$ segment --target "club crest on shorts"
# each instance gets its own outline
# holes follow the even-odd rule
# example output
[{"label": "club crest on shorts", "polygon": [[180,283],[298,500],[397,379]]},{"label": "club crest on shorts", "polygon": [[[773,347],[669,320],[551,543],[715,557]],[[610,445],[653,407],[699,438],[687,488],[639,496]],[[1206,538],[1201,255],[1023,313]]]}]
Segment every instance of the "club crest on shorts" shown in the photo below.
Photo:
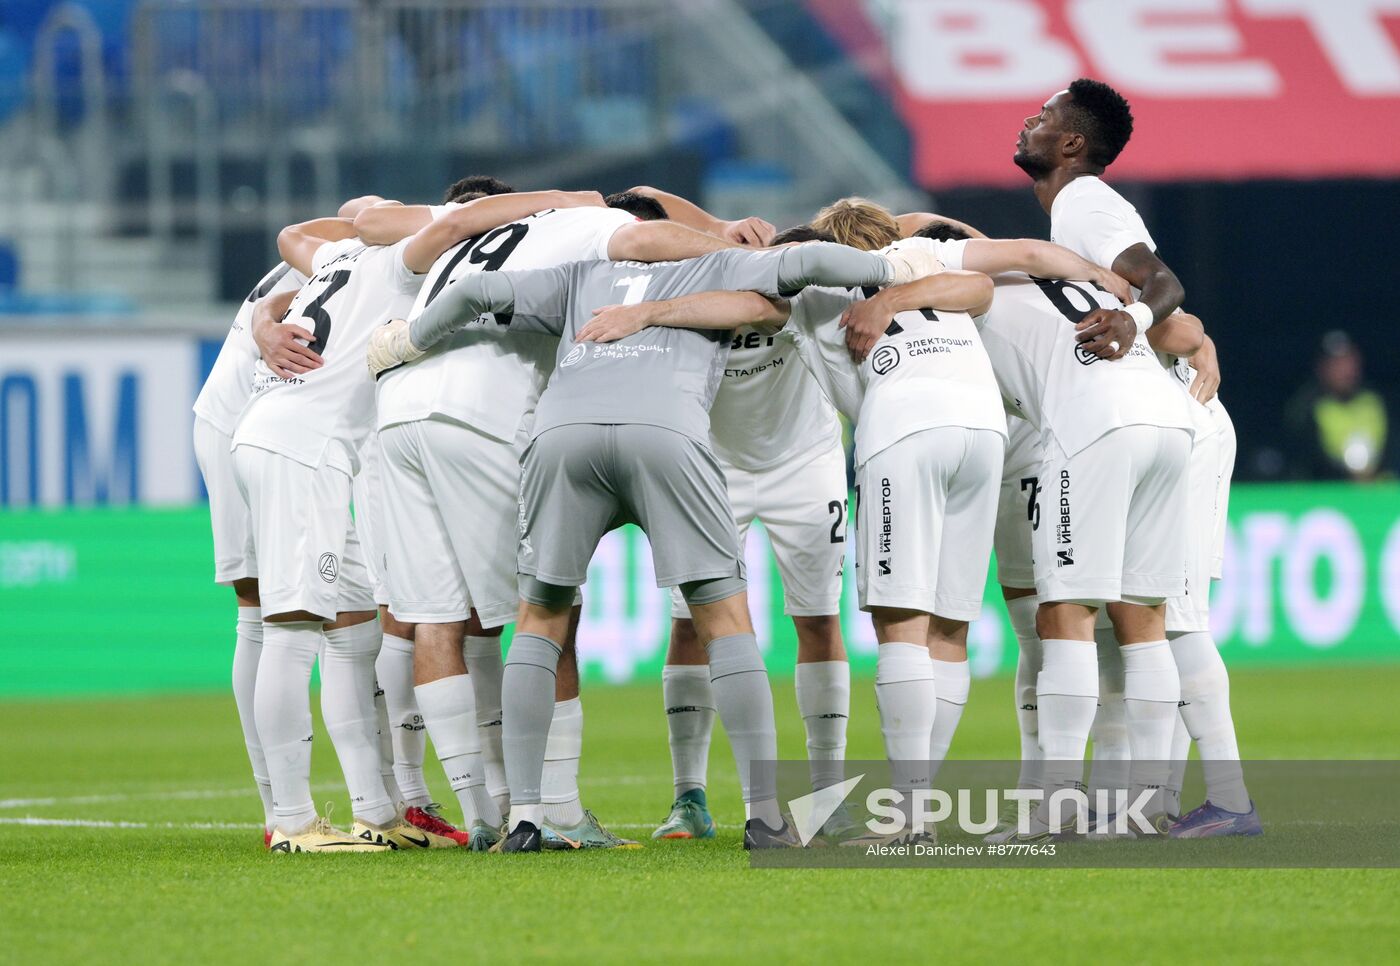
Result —
[{"label": "club crest on shorts", "polygon": [[574,346],[560,363],[560,367],[568,367],[577,363],[583,359],[587,351],[587,346],[584,344],[579,344]]},{"label": "club crest on shorts", "polygon": [[335,582],[338,576],[338,558],[333,552],[325,552],[319,558],[317,567],[320,577],[329,584]]}]

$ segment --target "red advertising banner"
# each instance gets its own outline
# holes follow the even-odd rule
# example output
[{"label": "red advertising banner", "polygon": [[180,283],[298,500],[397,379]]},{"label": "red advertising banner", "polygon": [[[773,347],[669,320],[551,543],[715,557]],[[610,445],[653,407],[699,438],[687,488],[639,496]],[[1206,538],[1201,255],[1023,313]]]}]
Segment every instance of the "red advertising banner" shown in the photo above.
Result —
[{"label": "red advertising banner", "polygon": [[1024,177],[1011,161],[1022,120],[1076,77],[1089,76],[1111,83],[1129,98],[1136,120],[1134,137],[1112,169],[1118,179],[1227,179],[1253,177],[1391,176],[1400,174],[1400,0],[894,0],[884,3],[808,0],[812,9],[868,70],[887,84],[915,140],[915,180],[928,187],[1020,183]]}]

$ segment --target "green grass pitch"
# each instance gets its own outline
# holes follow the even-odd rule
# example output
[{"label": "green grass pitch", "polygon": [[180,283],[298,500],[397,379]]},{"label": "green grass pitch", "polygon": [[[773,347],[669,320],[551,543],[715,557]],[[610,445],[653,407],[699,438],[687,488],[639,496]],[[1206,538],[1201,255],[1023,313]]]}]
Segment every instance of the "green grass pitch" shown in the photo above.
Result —
[{"label": "green grass pitch", "polygon": [[[586,690],[583,797],[605,822],[648,843],[642,851],[504,857],[444,851],[376,856],[270,856],[262,850],[256,803],[230,695],[0,703],[4,764],[0,782],[0,963],[361,963],[500,962],[543,959],[606,962],[863,960],[1007,961],[1089,956],[1141,962],[1394,960],[1400,953],[1400,870],[1231,869],[1209,870],[751,870],[739,845],[740,805],[728,746],[718,736],[711,757],[711,804],[722,831],[716,842],[651,843],[646,836],[670,805],[669,764],[658,685]],[[1241,671],[1234,676],[1234,709],[1246,757],[1395,758],[1400,747],[1400,666]],[[977,682],[952,753],[963,758],[1013,757],[1017,747],[1007,679]],[[871,681],[854,682],[849,756],[881,756]],[[331,747],[321,731],[316,744],[315,790],[347,820],[348,806]],[[803,738],[789,681],[775,683],[782,753],[800,757]],[[453,802],[439,768],[430,760],[427,773],[442,802]],[[39,824],[33,820],[114,823],[110,826]]]}]

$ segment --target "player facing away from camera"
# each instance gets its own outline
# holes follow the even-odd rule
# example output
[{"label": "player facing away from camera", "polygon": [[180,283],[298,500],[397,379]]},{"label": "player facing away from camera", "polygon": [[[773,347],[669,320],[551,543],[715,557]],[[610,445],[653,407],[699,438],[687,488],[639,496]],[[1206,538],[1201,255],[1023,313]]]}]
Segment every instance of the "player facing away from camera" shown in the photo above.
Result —
[{"label": "player facing away from camera", "polygon": [[[787,847],[797,842],[778,811],[774,774],[751,764],[776,759],[771,693],[748,615],[742,564],[722,474],[708,447],[708,410],[721,377],[729,336],[681,329],[645,332],[612,346],[576,341],[592,311],[618,301],[629,304],[716,288],[757,290],[773,295],[823,281],[839,284],[884,284],[897,279],[894,261],[829,244],[765,252],[719,252],[683,262],[660,263],[591,261],[531,272],[482,273],[461,279],[411,324],[394,322],[375,337],[369,358],[374,370],[413,358],[485,311],[512,329],[560,336],[557,367],[542,395],[521,476],[519,561],[522,606],[503,681],[503,742],[513,807],[502,851],[539,851],[542,813],[540,782],[553,703],[554,677],[576,589],[603,534],[630,520],[650,537],[659,585],[682,587],[707,653],[717,709],[733,746],[746,805],[745,847]],[[917,268],[907,259],[898,261],[900,272],[911,276]]]},{"label": "player facing away from camera", "polygon": [[[493,777],[482,761],[483,752],[500,762],[500,631],[518,611],[516,560],[520,456],[528,439],[536,403],[554,364],[555,338],[511,331],[486,318],[462,330],[421,359],[383,374],[379,381],[378,418],[391,476],[387,511],[393,521],[389,566],[396,611],[418,621],[418,695],[427,726],[473,829],[474,843],[493,844],[503,805],[482,785]],[[729,246],[720,239],[662,222],[638,222],[627,198],[611,197],[606,208],[595,192],[595,203],[547,210],[449,248],[435,263],[409,317],[415,318],[466,275],[487,271],[540,268],[611,255],[644,259],[697,255]],[[607,848],[633,844],[611,834],[582,806],[577,782],[583,723],[573,646],[579,614],[575,607],[560,663],[542,789],[545,814],[542,830],[545,848]]]},{"label": "player facing away from camera", "polygon": [[[275,826],[270,847],[276,851],[385,851],[401,835],[416,845],[416,832],[402,821],[382,779],[374,701],[374,663],[381,641],[372,594],[351,515],[351,487],[360,449],[371,426],[372,384],[358,364],[371,330],[389,313],[409,306],[418,281],[404,261],[405,247],[369,248],[358,241],[348,220],[325,219],[284,229],[278,241],[284,259],[311,279],[292,303],[285,321],[307,327],[324,365],[299,377],[280,378],[261,360],[256,367],[253,395],[233,436],[233,459],[240,490],[253,515],[264,615],[264,649],[255,688],[255,715],[273,789]],[[310,794],[310,672],[320,652],[323,714],[345,774],[354,813],[353,833],[338,831],[316,813]]]},{"label": "player facing away from camera", "polygon": [[[373,822],[357,823],[355,831],[362,839],[386,838],[397,847],[458,847],[468,844],[469,836],[444,821],[431,801],[422,777],[423,724],[410,692],[406,711],[401,703],[394,709],[392,734],[380,696],[412,685],[412,668],[402,669],[402,657],[412,658],[411,626],[397,621],[381,606],[386,648],[373,636],[379,627],[368,623],[355,631],[355,660],[344,662],[347,673],[362,677],[366,674],[364,654],[378,652],[373,660],[375,717],[381,781],[395,808],[402,806],[402,820],[414,831],[387,834]],[[381,556],[377,548],[383,546],[382,510],[377,492],[378,449],[372,423],[362,422],[367,414],[359,409],[363,386],[358,379],[340,376],[352,403],[343,413],[347,439],[352,437],[361,464],[352,484],[356,537],[365,549],[358,557]],[[427,269],[441,249],[468,235],[492,229],[524,212],[537,210],[554,201],[554,197],[514,196],[509,199],[486,198],[461,206],[448,230],[403,245],[403,263],[415,273]],[[255,333],[271,373],[297,384],[304,372],[307,379],[320,379],[324,362],[316,350],[324,340],[294,324],[295,310],[287,324],[255,325]],[[382,603],[387,595],[375,572],[382,574],[382,566],[366,567],[374,599]],[[319,256],[320,237],[308,232],[301,243]],[[336,319],[313,313],[315,324],[332,331]],[[371,315],[377,314],[372,296],[359,311]],[[330,649],[322,659],[323,669],[336,654]],[[301,345],[288,334],[305,338],[311,344]],[[297,231],[290,232],[293,244],[297,243]],[[392,651],[393,661],[386,660],[385,651]],[[415,290],[420,279],[410,283]]]},{"label": "player facing away from camera", "polygon": [[[1013,160],[1033,178],[1035,195],[1051,217],[1051,238],[1130,281],[1140,300],[1126,308],[1138,329],[1147,329],[1177,309],[1185,295],[1179,281],[1157,255],[1155,244],[1135,208],[1099,178],[1128,142],[1134,124],[1128,103],[1115,90],[1097,81],[1079,79],[1046,102],[1039,114],[1026,119]],[[1095,784],[1122,786],[1123,771],[1110,765],[1102,778],[1100,758],[1143,758],[1142,745],[1163,753],[1155,724],[1150,739],[1134,730],[1132,708],[1183,702],[1193,727],[1219,762],[1239,760],[1228,700],[1228,675],[1208,631],[1208,571],[1192,567],[1197,600],[1167,605],[1171,641],[1114,650],[1109,628],[1100,629],[1100,649],[1108,674],[1101,682],[1100,709],[1095,726]],[[1182,345],[1149,334],[1149,341],[1167,363],[1200,355],[1202,375],[1184,380],[1199,449],[1191,455],[1198,494],[1186,523],[1198,548],[1214,544],[1214,501],[1200,494],[1209,478],[1222,476],[1221,448],[1210,441],[1223,427],[1223,406],[1210,413],[1204,407],[1219,379],[1212,346],[1198,337]],[[1236,765],[1211,766],[1214,786],[1207,791],[1219,798],[1193,817],[1193,823],[1210,834],[1257,834],[1259,825]],[[1123,319],[1105,314],[1089,321],[1105,331],[1098,339],[1111,338],[1107,323]],[[1163,818],[1175,819],[1173,802],[1166,801]],[[1176,325],[1172,331],[1189,334],[1191,326]],[[1189,668],[1189,682],[1179,674],[1182,665]],[[1122,674],[1117,673],[1117,660],[1121,654]]]},{"label": "player facing away from camera", "polygon": [[[733,332],[723,378],[710,412],[710,447],[722,467],[742,551],[750,525],[760,519],[770,540],[782,580],[785,612],[792,619],[798,643],[795,685],[798,709],[803,721],[814,791],[842,781],[849,707],[850,675],[840,629],[839,604],[846,543],[847,485],[844,454],[836,412],[799,359],[791,333],[740,327]],[[674,799],[668,818],[652,833],[655,839],[709,838],[715,834],[705,795],[708,756],[715,708],[705,656],[681,592],[673,588],[671,633],[662,687],[673,770]],[[675,221],[748,245],[783,244],[795,241],[832,240],[810,230],[773,236],[771,225],[758,218],[722,221],[682,198],[643,186],[632,191],[658,199]]]},{"label": "player facing away from camera", "polygon": [[252,520],[235,482],[230,443],[241,412],[248,401],[259,351],[252,337],[253,316],[261,300],[298,291],[306,279],[284,261],[263,277],[242,304],[194,405],[194,452],[208,493],[215,558],[215,582],[232,586],[238,607],[232,677],[234,697],[253,774],[263,807],[266,844],[270,840],[274,819],[271,786],[254,716],[254,689],[263,641],[257,563],[252,540]]},{"label": "player facing away from camera", "polygon": [[[437,619],[428,619],[423,648],[387,638],[378,666],[395,737],[395,769],[422,768],[423,729],[437,732],[434,744],[470,827],[472,849],[488,849],[499,837],[500,815],[508,800],[500,751],[500,626],[484,630],[467,602],[466,619],[445,629]],[[499,495],[509,491],[511,517],[517,485],[491,469],[504,467],[518,479],[518,460],[472,451],[475,443],[490,445],[490,435],[468,433],[439,448],[446,461],[425,458],[417,435],[405,447],[402,434],[386,433],[389,488],[419,497],[380,504],[380,517],[404,504],[433,512],[434,527],[385,526],[385,569],[399,572],[399,607],[409,615],[433,607],[432,593],[464,571],[478,581],[477,597],[490,596],[491,587],[479,585],[493,558],[488,528],[485,551],[481,550],[479,520],[496,518],[496,513],[437,515],[436,505],[451,505],[454,495],[479,491]],[[389,245],[430,226],[438,245],[451,244],[430,270],[416,302],[441,289],[443,271],[459,273],[511,254],[518,236],[507,223],[547,210],[602,206],[602,196],[595,192],[518,192],[495,177],[476,175],[461,179],[448,188],[442,205],[378,204],[361,212],[354,223],[362,241]],[[440,358],[387,378],[379,393],[380,428],[403,422],[421,434],[455,436],[448,430],[485,424],[489,428],[509,421],[489,394],[459,388],[476,386],[486,376],[467,370],[456,388],[444,379]],[[477,345],[453,356],[458,369],[470,369],[473,361],[500,377],[495,344]],[[446,472],[448,465],[506,483],[502,485],[459,486],[460,479]],[[569,758],[561,755],[559,765],[564,799],[577,801],[576,778],[569,795]],[[509,613],[514,613],[514,542],[508,548]],[[560,702],[577,704],[567,668],[561,675]],[[427,712],[420,711],[415,682],[426,685]],[[580,713],[560,715],[560,732],[582,718]],[[421,663],[427,679],[419,681],[414,668]],[[451,544],[456,560],[441,552]],[[432,424],[418,422],[429,412]],[[451,683],[436,685],[440,674]],[[470,667],[473,676],[457,680]],[[425,581],[412,575],[437,575]]]}]

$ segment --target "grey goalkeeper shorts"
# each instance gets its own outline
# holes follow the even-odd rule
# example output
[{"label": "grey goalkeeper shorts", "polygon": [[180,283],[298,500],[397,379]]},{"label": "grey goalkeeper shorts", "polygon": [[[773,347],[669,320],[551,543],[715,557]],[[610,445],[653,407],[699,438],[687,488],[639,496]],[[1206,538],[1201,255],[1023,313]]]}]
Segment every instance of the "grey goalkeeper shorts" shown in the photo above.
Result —
[{"label": "grey goalkeeper shorts", "polygon": [[658,587],[667,587],[699,580],[745,577],[723,471],[706,446],[676,431],[644,424],[568,424],[545,430],[531,443],[522,460],[518,571],[546,584],[577,587],[585,582],[589,562],[603,535],[630,522],[639,525],[650,541]]}]

